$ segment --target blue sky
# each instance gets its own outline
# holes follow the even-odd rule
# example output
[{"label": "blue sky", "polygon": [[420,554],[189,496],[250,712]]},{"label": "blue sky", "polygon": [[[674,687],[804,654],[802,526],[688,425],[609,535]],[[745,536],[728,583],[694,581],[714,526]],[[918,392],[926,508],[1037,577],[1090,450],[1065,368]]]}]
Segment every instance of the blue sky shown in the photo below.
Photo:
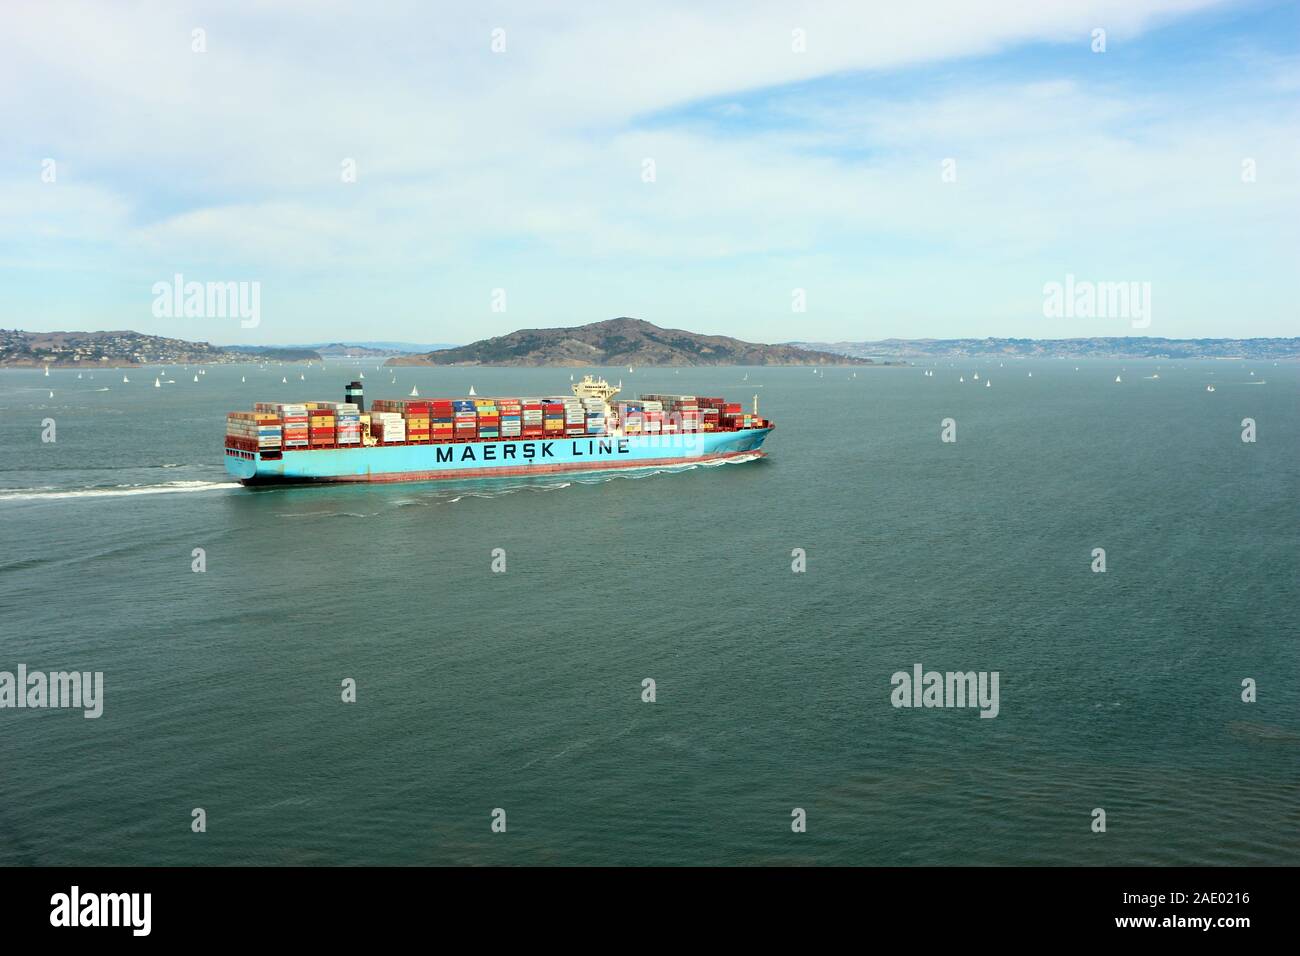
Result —
[{"label": "blue sky", "polygon": [[[1049,338],[1089,335],[1231,336],[1296,334],[1300,237],[1300,16],[1294,3],[1177,0],[1030,3],[935,0],[898,5],[766,2],[440,5],[401,1],[378,5],[290,0],[279,4],[23,4],[6,12],[0,71],[0,327],[123,328],[213,341],[278,343],[369,338],[458,343],[527,326],[573,325],[628,314],[669,326],[765,341],[1004,335]],[[1151,283],[1151,324],[1137,332],[1126,317],[1045,318],[1043,287],[1070,274],[1078,281]],[[180,272],[188,281],[260,283],[260,325],[248,329],[229,316],[156,317],[152,287]],[[1092,51],[1094,28],[1106,30],[1106,52]],[[492,30],[504,29],[505,51],[492,51]],[[340,177],[346,159],[356,160],[356,182]],[[793,290],[803,290],[807,311],[792,311]],[[193,29],[204,29],[205,52],[193,51]]]}]

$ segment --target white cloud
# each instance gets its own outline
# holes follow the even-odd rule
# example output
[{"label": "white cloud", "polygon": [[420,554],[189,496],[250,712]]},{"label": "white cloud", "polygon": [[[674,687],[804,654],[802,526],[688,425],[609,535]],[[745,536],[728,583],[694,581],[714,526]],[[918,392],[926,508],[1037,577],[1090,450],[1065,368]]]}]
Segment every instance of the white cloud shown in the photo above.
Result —
[{"label": "white cloud", "polygon": [[[1007,303],[1016,268],[1031,290],[1045,279],[1013,263],[1073,256],[1071,268],[1112,268],[1124,252],[1136,268],[1157,269],[1164,251],[1139,258],[1162,230],[1212,228],[1245,243],[1262,230],[1276,232],[1295,206],[1294,118],[1248,111],[1190,114],[1168,94],[1132,92],[1077,80],[1011,81],[834,104],[801,87],[783,92],[775,107],[801,120],[796,126],[745,125],[763,111],[739,101],[746,93],[854,71],[876,71],[996,52],[1030,40],[1086,45],[1090,28],[1105,25],[1112,44],[1209,2],[951,2],[897,5],[780,3],[551,5],[495,4],[439,9],[425,3],[250,5],[233,9],[158,3],[123,9],[93,4],[30,5],[11,13],[0,46],[0,110],[14,136],[3,155],[15,167],[53,150],[86,177],[59,188],[60,210],[32,205],[30,185],[0,223],[6,242],[74,236],[104,242],[106,259],[137,279],[195,266],[296,281],[303,301],[346,301],[378,275],[394,275],[391,309],[418,278],[452,301],[470,303],[511,269],[537,300],[580,282],[608,296],[603,312],[632,312],[637,301],[677,309],[682,299],[736,295],[735,262],[762,258],[787,273],[769,295],[779,300],[790,280],[822,285],[819,301],[864,294],[849,268],[889,271],[922,284],[909,301],[919,314],[981,307],[940,287],[944,273],[968,275],[953,255],[984,263],[982,302]],[[729,132],[646,117],[713,97],[731,98],[714,112]],[[1254,155],[1268,173],[1252,192],[1239,183],[1240,158]],[[662,288],[663,268],[697,272],[673,278],[690,292],[676,298]],[[898,306],[908,293],[882,275],[871,280]],[[958,162],[958,183],[941,184],[938,162],[949,155]],[[348,156],[358,162],[360,182],[342,184],[339,163]],[[539,258],[538,275],[508,249],[521,242]],[[190,52],[190,30],[206,28],[208,53]],[[808,52],[791,52],[790,30],[807,29]],[[658,182],[641,182],[642,158],[656,159]],[[494,27],[506,29],[507,53],[490,52]],[[619,288],[582,278],[600,270],[623,280]],[[25,260],[33,267],[58,254],[43,244]],[[845,301],[829,314],[828,323],[843,322],[856,306]],[[1283,85],[1295,66],[1282,61],[1273,73]],[[559,319],[573,298],[539,312]],[[697,275],[717,268],[715,286]]]}]

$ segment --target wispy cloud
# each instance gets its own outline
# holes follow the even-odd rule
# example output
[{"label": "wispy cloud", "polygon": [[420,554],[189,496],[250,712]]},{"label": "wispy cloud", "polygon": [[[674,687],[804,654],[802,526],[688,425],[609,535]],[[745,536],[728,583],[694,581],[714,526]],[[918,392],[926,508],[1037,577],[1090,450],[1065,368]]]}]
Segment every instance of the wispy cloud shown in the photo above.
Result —
[{"label": "wispy cloud", "polygon": [[[746,336],[772,338],[923,334],[1125,334],[1122,328],[1044,326],[1040,286],[1066,272],[1156,282],[1167,323],[1152,334],[1221,334],[1222,311],[1237,285],[1259,331],[1280,333],[1288,315],[1297,208],[1295,54],[1239,18],[1215,26],[1226,38],[1179,52],[1158,38],[1190,17],[1219,15],[1215,3],[918,3],[889,11],[865,4],[482,5],[441,11],[424,4],[133,5],[27,4],[14,11],[0,45],[0,111],[8,129],[0,210],[0,311],[34,328],[68,321],[146,327],[149,284],[174,272],[262,280],[269,306],[260,334],[279,342],[304,335],[307,323],[390,320],[393,337],[440,339],[627,314]],[[1152,75],[1197,57],[1200,79],[1184,88]],[[791,287],[808,288],[810,309],[791,330]],[[489,312],[490,289],[513,289],[509,314]],[[58,184],[40,182],[40,161],[58,161]],[[1090,32],[1107,30],[1108,53],[1091,53]],[[1242,184],[1244,159],[1258,165],[1258,182]],[[195,28],[206,30],[206,53],[190,49]],[[59,272],[93,279],[50,288]],[[955,160],[956,182],[941,181],[943,160]],[[207,329],[205,338],[240,338],[239,330]],[[504,31],[505,52],[492,52],[493,29]],[[1145,44],[1150,52],[1146,71],[1132,57]],[[358,181],[342,181],[350,160]],[[791,49],[799,29],[807,50]]]}]

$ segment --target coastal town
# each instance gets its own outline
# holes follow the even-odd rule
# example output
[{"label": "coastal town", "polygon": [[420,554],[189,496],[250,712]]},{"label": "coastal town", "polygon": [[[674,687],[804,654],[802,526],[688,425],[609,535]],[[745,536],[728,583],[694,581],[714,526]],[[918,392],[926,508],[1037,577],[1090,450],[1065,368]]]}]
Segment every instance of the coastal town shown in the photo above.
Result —
[{"label": "coastal town", "polygon": [[78,332],[30,332],[0,329],[0,366],[28,367],[45,366],[57,367],[126,366],[188,363],[233,364],[258,360],[291,361],[319,361],[321,357],[316,351],[308,349],[260,349],[252,347],[225,347],[128,331]]}]

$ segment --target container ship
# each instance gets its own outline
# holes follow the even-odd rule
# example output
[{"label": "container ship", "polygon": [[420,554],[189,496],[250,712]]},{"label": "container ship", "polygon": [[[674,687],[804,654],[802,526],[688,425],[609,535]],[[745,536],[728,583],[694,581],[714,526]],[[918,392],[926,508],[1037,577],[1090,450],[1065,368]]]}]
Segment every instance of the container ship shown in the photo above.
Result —
[{"label": "container ship", "polygon": [[367,412],[362,383],[349,383],[342,402],[256,403],[253,410],[228,413],[225,443],[225,468],[245,485],[332,482],[380,482],[488,478],[715,462],[764,455],[761,446],[775,425],[759,417],[757,395],[751,412],[721,398],[645,393],[639,399],[614,401],[622,388],[588,376],[572,386],[572,396],[533,398],[485,398],[376,400]]}]

